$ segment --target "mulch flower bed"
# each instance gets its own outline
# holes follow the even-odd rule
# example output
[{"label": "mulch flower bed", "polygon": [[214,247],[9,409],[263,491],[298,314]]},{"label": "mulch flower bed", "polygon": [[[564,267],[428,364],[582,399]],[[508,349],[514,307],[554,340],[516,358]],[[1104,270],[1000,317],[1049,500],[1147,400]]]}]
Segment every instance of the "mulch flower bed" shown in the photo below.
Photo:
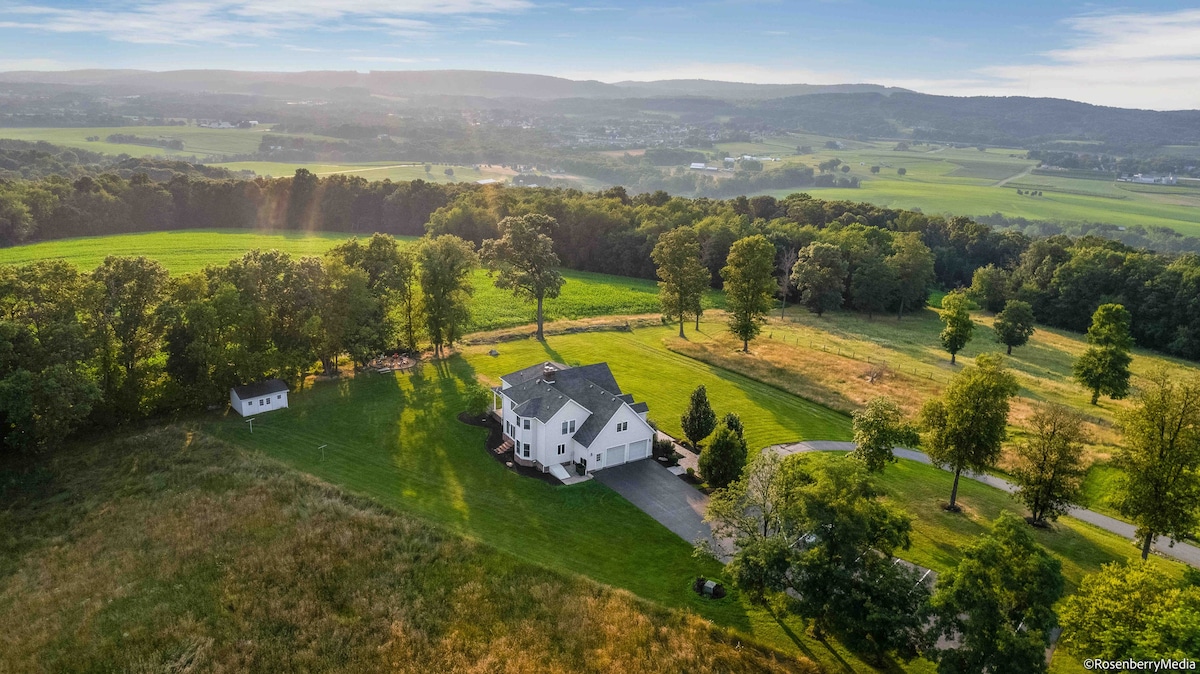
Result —
[{"label": "mulch flower bed", "polygon": [[506,468],[520,475],[540,480],[551,485],[557,486],[563,484],[558,479],[531,466],[523,466],[515,462],[513,449],[501,453],[494,451],[504,443],[503,431],[499,421],[490,415],[479,417],[472,416],[463,411],[457,417],[460,422],[473,426],[487,429],[489,433],[484,445],[485,452]]}]

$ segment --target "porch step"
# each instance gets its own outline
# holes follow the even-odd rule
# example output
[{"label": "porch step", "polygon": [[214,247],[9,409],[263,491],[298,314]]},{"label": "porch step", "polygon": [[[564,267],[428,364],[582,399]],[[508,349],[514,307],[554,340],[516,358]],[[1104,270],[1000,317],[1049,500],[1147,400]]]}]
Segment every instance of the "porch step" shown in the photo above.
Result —
[{"label": "porch step", "polygon": [[511,439],[506,441],[493,450],[496,454],[503,454],[513,449],[514,442]]}]

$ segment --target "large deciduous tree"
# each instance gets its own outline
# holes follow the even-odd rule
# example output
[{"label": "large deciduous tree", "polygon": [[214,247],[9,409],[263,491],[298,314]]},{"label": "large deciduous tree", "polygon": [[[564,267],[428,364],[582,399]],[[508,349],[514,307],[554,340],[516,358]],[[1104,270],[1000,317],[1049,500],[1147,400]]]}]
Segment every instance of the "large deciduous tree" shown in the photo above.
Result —
[{"label": "large deciduous tree", "polygon": [[1019,389],[1016,379],[1004,366],[1001,355],[986,353],[976,357],[975,363],[956,375],[940,397],[928,400],[921,410],[921,423],[926,431],[925,446],[932,461],[937,465],[953,469],[954,479],[948,509],[957,510],[957,495],[960,476],[964,470],[982,472],[993,466],[999,457],[1002,443],[1006,437],[1006,429],[1011,399]]},{"label": "large deciduous tree", "polygon": [[969,300],[963,292],[952,292],[945,295],[942,301],[942,307],[939,311],[939,316],[944,325],[940,338],[943,348],[951,354],[951,364],[956,363],[956,354],[972,339],[974,324],[969,314],[968,305]]},{"label": "large deciduous tree", "polygon": [[684,338],[684,322],[688,315],[696,314],[698,323],[700,307],[705,290],[709,287],[710,277],[709,271],[701,262],[701,248],[699,238],[694,229],[687,227],[681,227],[662,234],[650,255],[656,265],[659,279],[659,297],[663,315],[669,320],[677,320],[679,325],[679,336]]},{"label": "large deciduous tree", "polygon": [[1035,319],[1032,307],[1029,303],[1018,300],[1009,300],[995,317],[994,326],[997,341],[1007,347],[1007,353],[1011,356],[1013,348],[1025,345],[1035,331],[1034,324]]},{"label": "large deciduous tree", "polygon": [[1195,533],[1200,517],[1200,381],[1194,378],[1180,381],[1172,378],[1165,369],[1152,374],[1149,383],[1139,395],[1135,408],[1119,415],[1119,423],[1125,438],[1124,444],[1117,452],[1114,463],[1123,470],[1117,484],[1116,509],[1137,526],[1137,536],[1142,540],[1142,559],[1147,558],[1154,539],[1161,534],[1177,541]]},{"label": "large deciduous tree", "polygon": [[1058,404],[1039,404],[1029,420],[1026,438],[1017,448],[1017,464],[1012,472],[1019,487],[1016,496],[1031,510],[1030,522],[1036,526],[1043,526],[1047,519],[1054,520],[1079,501],[1083,479],[1086,473],[1082,463],[1083,447],[1088,437],[1083,425],[1084,419],[1078,412]]},{"label": "large deciduous tree", "polygon": [[444,353],[444,347],[453,344],[462,334],[470,318],[470,299],[474,290],[471,281],[471,273],[477,266],[478,258],[470,243],[454,235],[442,235],[423,240],[417,251],[418,277],[422,293],[426,335],[431,341],[436,356],[441,357]]},{"label": "large deciduous tree", "polygon": [[733,428],[726,424],[720,424],[712,436],[711,440],[703,449],[698,459],[698,471],[712,488],[724,488],[739,477],[745,465],[748,451],[744,438]]},{"label": "large deciduous tree", "polygon": [[1060,562],[1038,545],[1020,518],[1006,511],[996,520],[991,533],[966,547],[957,567],[940,575],[932,603],[934,613],[933,634],[949,641],[946,647],[932,649],[928,654],[937,664],[938,674],[1034,674],[1047,671],[1045,652],[1057,620],[1053,607],[1062,594],[1064,587]]},{"label": "large deciduous tree", "polygon": [[792,282],[800,292],[802,303],[811,311],[820,316],[826,311],[839,308],[842,304],[845,279],[848,272],[848,266],[839,248],[828,243],[816,242],[802,249],[792,271]]},{"label": "large deciduous tree", "polygon": [[987,311],[994,313],[998,312],[1003,308],[1008,297],[1008,276],[1004,270],[997,267],[993,264],[988,264],[975,270],[972,277],[972,283],[968,291],[970,297]]},{"label": "large deciduous tree", "polygon": [[557,228],[557,221],[548,215],[529,214],[503,218],[498,225],[501,238],[484,240],[481,250],[481,257],[489,272],[495,275],[495,287],[512,291],[515,296],[536,300],[537,340],[544,340],[544,327],[543,300],[556,298],[565,282],[559,270],[560,263],[550,234]]},{"label": "large deciduous tree", "polygon": [[877,253],[873,252],[866,256],[856,268],[850,284],[850,296],[852,305],[856,310],[867,313],[870,320],[875,314],[884,310],[894,301],[897,293],[897,283],[894,270],[886,263],[886,258]]},{"label": "large deciduous tree", "polygon": [[1077,592],[1065,599],[1060,616],[1063,629],[1059,645],[1076,656],[1112,660],[1126,659],[1143,660],[1173,659],[1180,660],[1200,654],[1200,586],[1177,581],[1153,564],[1144,562],[1135,564],[1107,564],[1100,571],[1084,577]]},{"label": "large deciduous tree", "polygon": [[887,464],[896,461],[892,448],[899,446],[914,447],[919,443],[919,435],[915,426],[905,420],[903,410],[892,400],[884,395],[870,399],[863,408],[855,412],[852,418],[855,448],[851,455],[863,463],[869,473],[882,471]]},{"label": "large deciduous tree", "polygon": [[1129,386],[1132,339],[1130,335],[1131,315],[1121,304],[1103,304],[1094,312],[1087,336],[1089,347],[1075,362],[1073,369],[1076,380],[1092,392],[1091,404],[1096,405],[1101,394],[1114,399],[1124,398],[1128,393]]},{"label": "large deciduous tree", "polygon": [[892,271],[896,285],[897,319],[901,319],[906,309],[913,310],[924,306],[928,296],[929,286],[935,279],[934,255],[921,239],[919,232],[894,233],[892,243],[892,254],[885,259],[885,263]]},{"label": "large deciduous tree", "polygon": [[759,334],[762,324],[771,308],[775,288],[774,269],[775,248],[763,235],[754,235],[736,241],[731,248],[725,266],[721,271],[726,295],[726,310],[729,316],[729,325],[731,332],[743,341],[743,351],[748,353],[748,342]]},{"label": "large deciduous tree", "polygon": [[693,389],[688,408],[681,417],[681,426],[685,436],[694,448],[699,448],[699,443],[713,433],[717,424],[717,417],[711,406],[707,397],[706,387],[702,384]]},{"label": "large deciduous tree", "polygon": [[906,659],[915,656],[922,641],[927,591],[916,568],[894,562],[893,553],[909,546],[910,519],[879,501],[880,493],[856,463],[795,455],[782,460],[774,451],[764,451],[751,462],[738,480],[713,495],[706,516],[718,538],[734,540],[736,551],[728,568],[736,586],[757,602],[785,606],[788,611],[810,620],[818,633],[831,632],[852,649],[879,663],[887,652]]},{"label": "large deciduous tree", "polygon": [[100,332],[101,380],[106,400],[112,411],[121,417],[130,418],[145,412],[144,403],[148,364],[158,351],[163,332],[162,323],[155,319],[155,313],[166,294],[168,272],[159,262],[143,257],[127,257],[109,256],[92,274],[100,289],[96,305],[96,326]]}]

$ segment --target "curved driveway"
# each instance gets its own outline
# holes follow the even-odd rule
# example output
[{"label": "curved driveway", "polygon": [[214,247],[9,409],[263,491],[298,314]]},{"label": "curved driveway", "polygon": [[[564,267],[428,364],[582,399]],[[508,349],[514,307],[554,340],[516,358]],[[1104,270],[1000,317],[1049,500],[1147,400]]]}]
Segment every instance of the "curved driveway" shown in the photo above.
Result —
[{"label": "curved driveway", "polygon": [[[1135,538],[1135,527],[1120,520],[1082,508],[1072,508],[1067,512],[1070,516],[1131,540]],[[1187,543],[1177,542],[1172,546],[1167,538],[1159,537],[1154,544],[1155,550],[1166,557],[1170,557],[1200,569],[1200,548]],[[766,449],[773,449],[783,455],[819,451],[852,451],[855,447],[854,442],[832,441],[807,441],[786,445],[777,445]],[[965,477],[1011,493],[1016,492],[1017,486],[1001,478],[988,474],[962,473]],[[897,447],[893,451],[896,456],[932,465],[930,458],[924,453],[909,449]]]}]

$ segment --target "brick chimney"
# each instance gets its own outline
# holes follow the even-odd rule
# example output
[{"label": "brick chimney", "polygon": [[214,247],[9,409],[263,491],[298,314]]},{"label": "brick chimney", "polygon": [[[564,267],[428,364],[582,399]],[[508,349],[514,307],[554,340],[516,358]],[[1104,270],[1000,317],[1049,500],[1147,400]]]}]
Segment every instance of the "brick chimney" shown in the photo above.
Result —
[{"label": "brick chimney", "polygon": [[549,383],[555,382],[555,376],[557,369],[553,365],[546,363],[543,368],[543,380]]}]

